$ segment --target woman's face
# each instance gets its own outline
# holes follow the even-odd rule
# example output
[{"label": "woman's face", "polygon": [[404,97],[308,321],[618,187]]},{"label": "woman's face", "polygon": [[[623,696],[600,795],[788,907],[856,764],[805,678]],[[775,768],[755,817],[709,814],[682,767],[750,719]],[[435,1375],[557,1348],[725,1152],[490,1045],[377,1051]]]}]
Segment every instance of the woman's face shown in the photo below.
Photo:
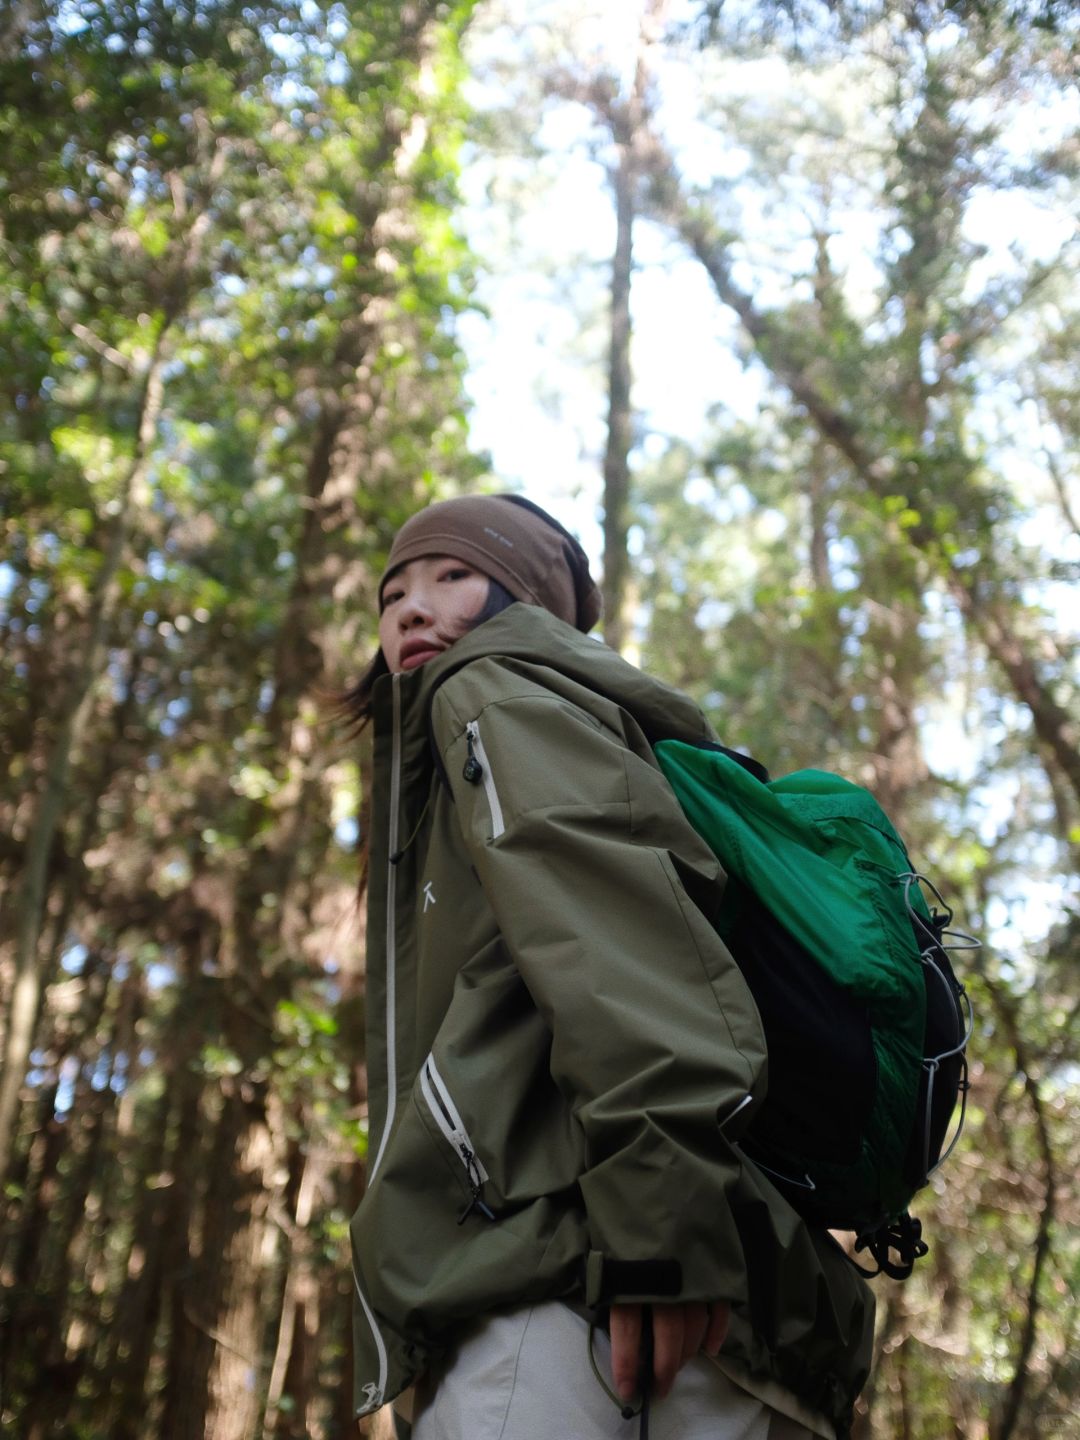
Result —
[{"label": "woman's face", "polygon": [[402,566],[385,583],[382,594],[383,607],[379,623],[380,644],[389,669],[394,673],[414,669],[448,648],[468,630],[470,621],[480,612],[488,599],[489,581],[486,575],[461,561],[445,556],[423,556]]}]

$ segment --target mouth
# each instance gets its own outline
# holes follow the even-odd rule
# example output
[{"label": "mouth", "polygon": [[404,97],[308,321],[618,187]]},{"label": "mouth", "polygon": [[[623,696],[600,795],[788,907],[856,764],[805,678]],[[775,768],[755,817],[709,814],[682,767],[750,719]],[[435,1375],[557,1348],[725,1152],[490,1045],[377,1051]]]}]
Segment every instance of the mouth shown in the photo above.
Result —
[{"label": "mouth", "polygon": [[441,653],[441,647],[431,641],[412,641],[403,646],[399,659],[402,670],[410,670],[419,666]]}]

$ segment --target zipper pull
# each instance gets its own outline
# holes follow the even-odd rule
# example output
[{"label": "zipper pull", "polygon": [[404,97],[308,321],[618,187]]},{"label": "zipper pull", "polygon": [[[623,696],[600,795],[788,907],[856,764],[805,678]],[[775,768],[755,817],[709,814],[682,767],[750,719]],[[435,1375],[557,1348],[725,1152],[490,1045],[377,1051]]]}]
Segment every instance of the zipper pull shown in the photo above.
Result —
[{"label": "zipper pull", "polygon": [[473,1194],[468,1203],[457,1218],[457,1224],[461,1226],[474,1210],[478,1210],[486,1219],[494,1221],[496,1217],[494,1213],[481,1198],[480,1187],[476,1187]]},{"label": "zipper pull", "polygon": [[472,1191],[470,1200],[457,1219],[457,1224],[461,1226],[471,1213],[476,1209],[488,1220],[494,1221],[496,1217],[491,1209],[482,1199],[483,1183],[480,1179],[475,1155],[463,1142],[459,1147],[467,1171]]},{"label": "zipper pull", "polygon": [[474,752],[474,731],[472,725],[466,727],[467,753],[467,758],[462,771],[463,777],[468,783],[473,784],[479,783],[483,775],[483,767]]}]

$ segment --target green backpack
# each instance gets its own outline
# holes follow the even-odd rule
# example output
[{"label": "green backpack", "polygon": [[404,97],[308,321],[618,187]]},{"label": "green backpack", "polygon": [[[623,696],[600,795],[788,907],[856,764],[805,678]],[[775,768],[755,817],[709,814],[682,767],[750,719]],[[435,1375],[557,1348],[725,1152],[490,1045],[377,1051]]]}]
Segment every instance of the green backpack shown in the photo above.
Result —
[{"label": "green backpack", "polygon": [[[949,930],[952,916],[932,885],[914,871],[902,841],[871,793],[831,773],[807,769],[772,781],[756,762],[727,749],[665,740],[655,746],[657,760],[689,819],[720,860],[729,878],[715,923],[747,981],[760,1013],[768,1047],[768,1092],[740,1146],[809,1222],[856,1232],[856,1251],[869,1250],[880,1271],[904,1279],[927,1247],[907,1205],[959,1138],[968,1086],[965,1048],[972,1029],[971,1010],[946,951],[978,945],[971,937]],[[945,1141],[958,1102],[960,1119],[948,1148]]]}]

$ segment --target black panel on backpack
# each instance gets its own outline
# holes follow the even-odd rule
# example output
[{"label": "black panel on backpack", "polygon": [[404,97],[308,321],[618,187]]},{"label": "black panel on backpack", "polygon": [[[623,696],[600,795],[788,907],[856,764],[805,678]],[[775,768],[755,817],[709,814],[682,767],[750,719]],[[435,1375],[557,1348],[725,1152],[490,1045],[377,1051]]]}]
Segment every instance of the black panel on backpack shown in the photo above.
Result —
[{"label": "black panel on backpack", "polygon": [[[739,919],[728,944],[756,1002],[769,1043],[769,1088],[743,1148],[768,1164],[772,1152],[774,1167],[783,1170],[782,1151],[834,1163],[850,1163],[857,1158],[876,1095],[877,1065],[866,1008],[824,971],[754,895],[744,889],[739,898]],[[828,1067],[820,1064],[823,1053],[832,1056]]]}]

